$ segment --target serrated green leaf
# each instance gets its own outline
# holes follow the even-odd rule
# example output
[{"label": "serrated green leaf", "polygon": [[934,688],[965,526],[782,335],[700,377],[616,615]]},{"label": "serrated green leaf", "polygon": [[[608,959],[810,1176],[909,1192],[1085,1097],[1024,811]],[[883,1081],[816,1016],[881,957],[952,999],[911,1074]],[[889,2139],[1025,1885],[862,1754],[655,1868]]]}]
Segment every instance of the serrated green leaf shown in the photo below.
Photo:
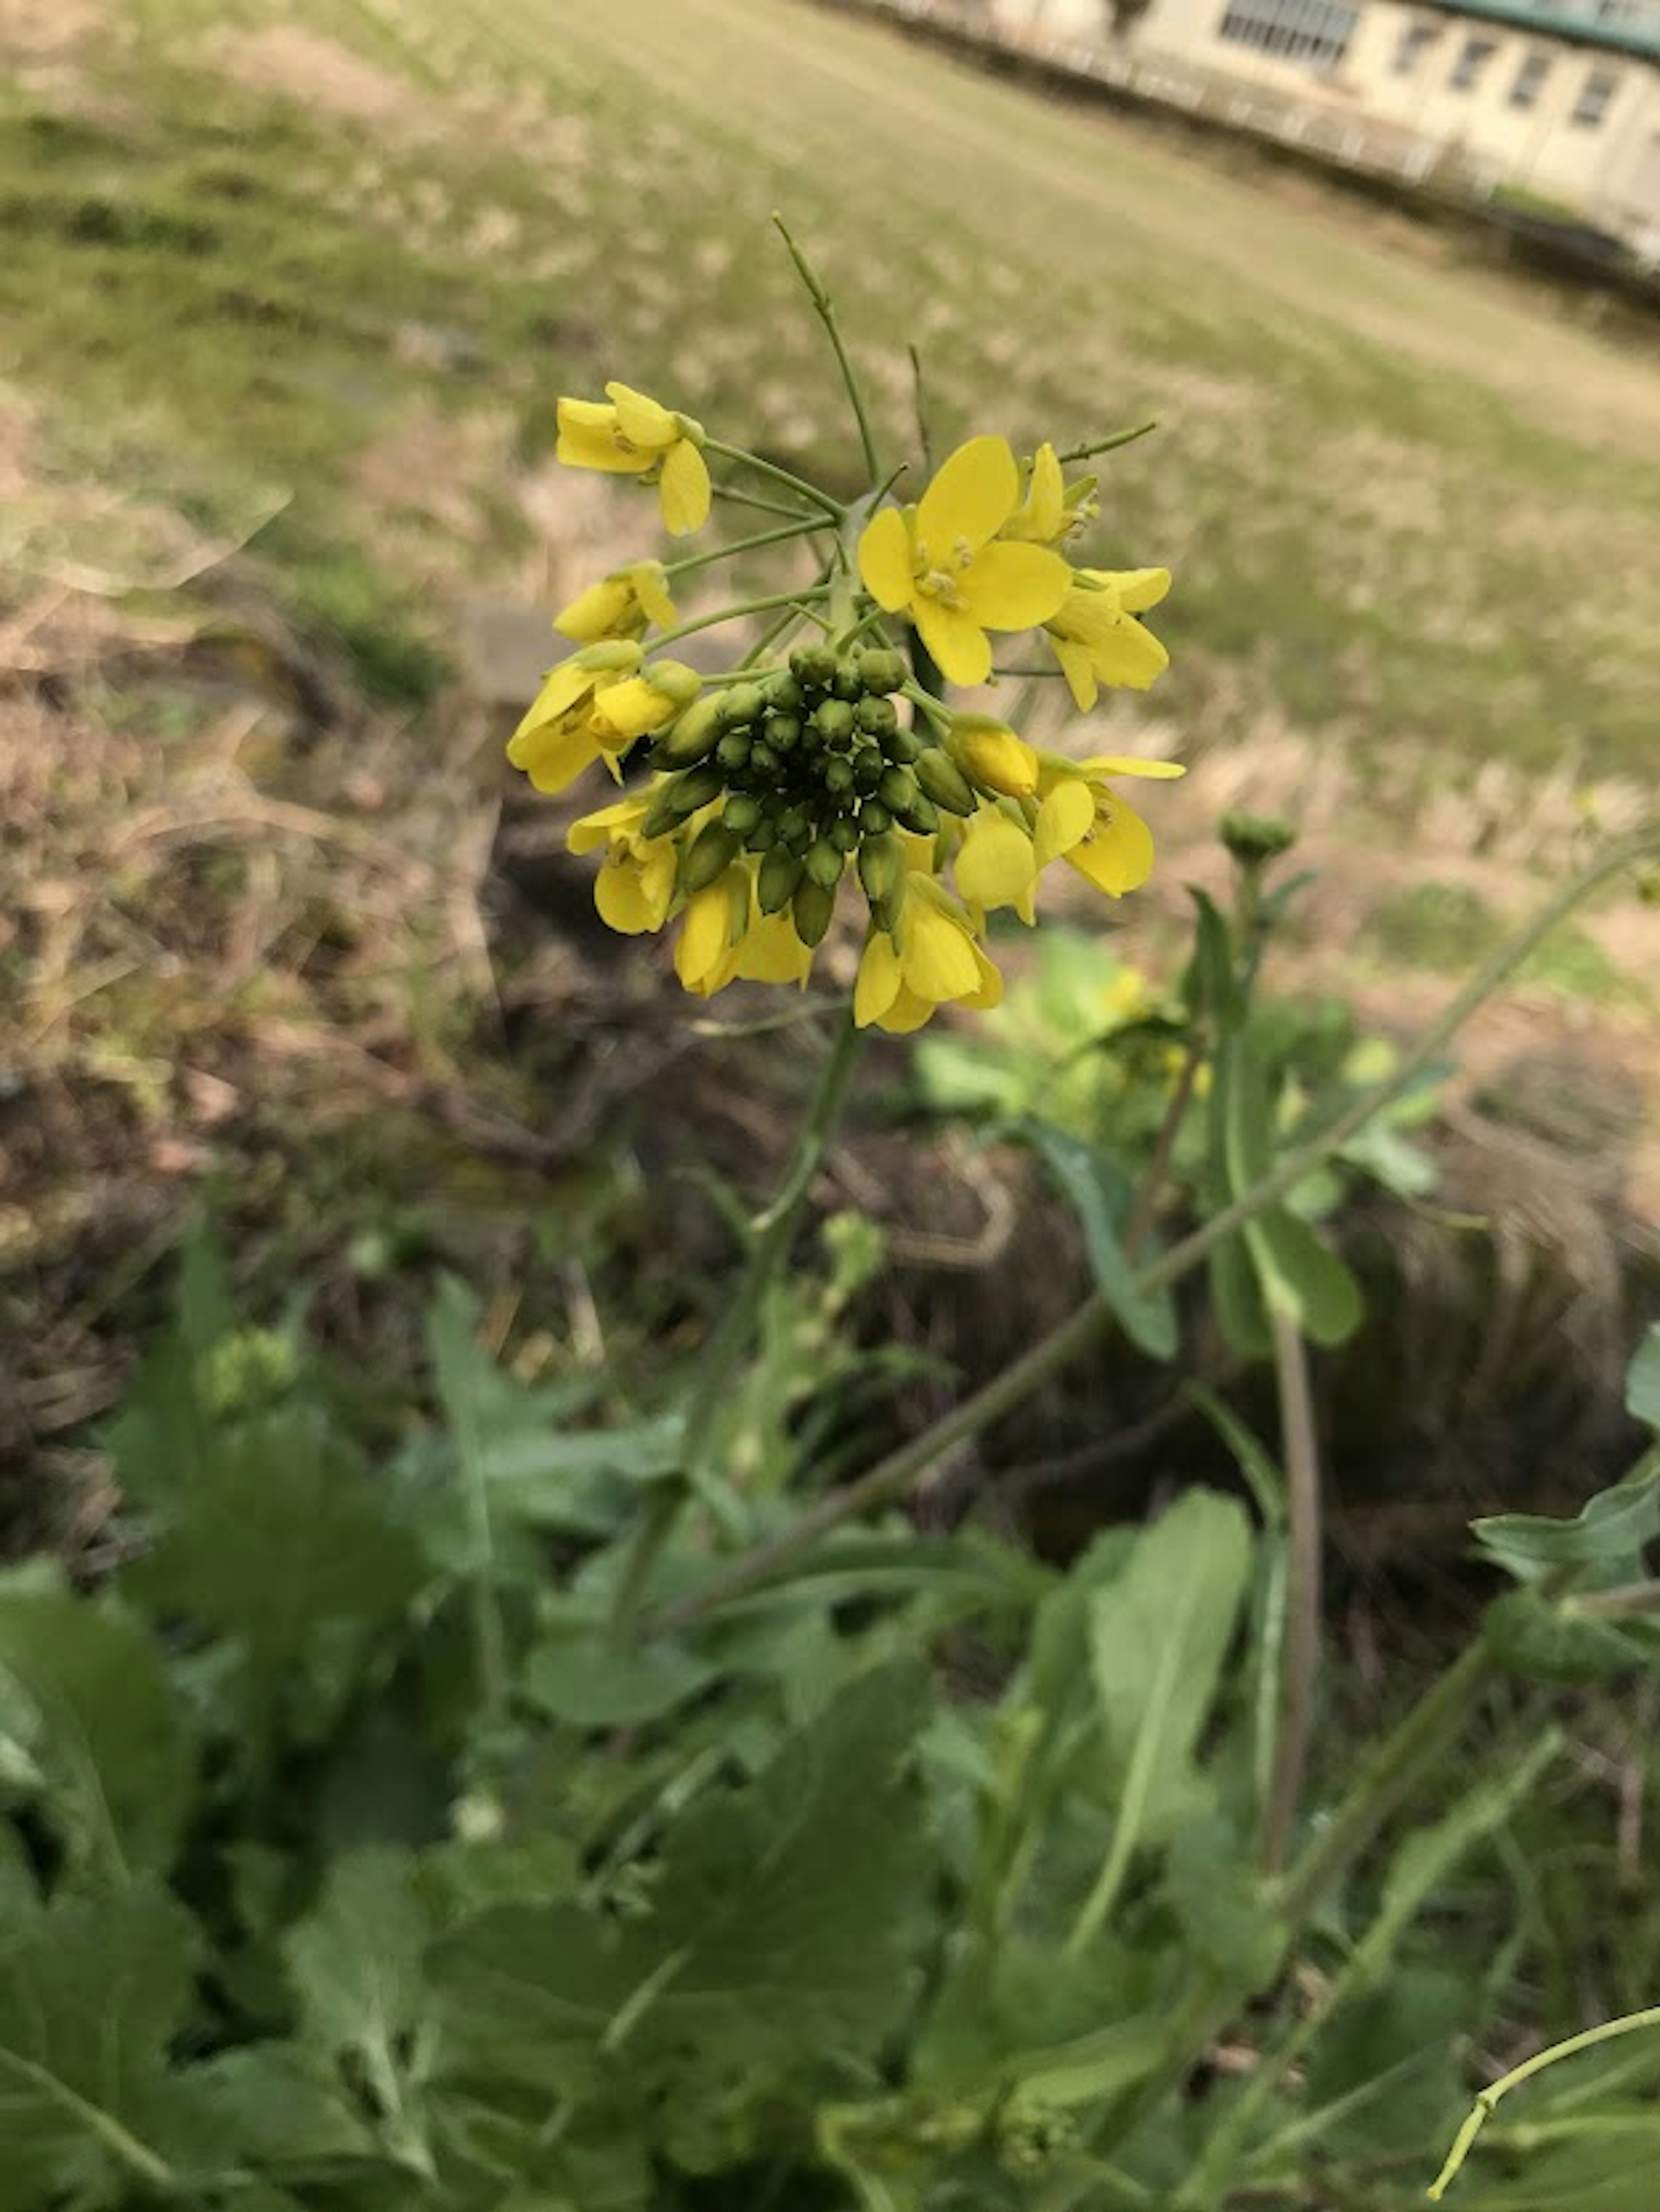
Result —
[{"label": "serrated green leaf", "polygon": [[267,1683],[280,1683],[290,1669],[316,1667],[320,1632],[337,1626],[377,1626],[399,1613],[427,1579],[426,1565],[414,1538],[388,1516],[381,1493],[351,1447],[315,1406],[296,1403],[217,1439],[212,1456],[177,1503],[173,1522],[152,1557],[131,1571],[125,1587],[158,1610],[182,1614],[239,1638],[254,1673]]},{"label": "serrated green leaf", "polygon": [[0,1928],[0,2212],[35,2212],[76,2191],[106,2200],[114,2181],[164,2187],[172,2172],[165,2146],[171,2101],[166,2071],[167,2048],[185,2018],[192,1988],[193,1924],[182,1909],[161,1893],[137,1887],[97,1899],[75,1899]]},{"label": "serrated green leaf", "polygon": [[351,1852],[331,1866],[317,1911],[291,1930],[283,1947],[305,2041],[335,2057],[356,2060],[374,2094],[387,2154],[424,2172],[430,2166],[418,2106],[429,2059],[431,2027],[423,1956],[432,1930],[414,1884],[414,1863],[406,1852],[371,1846]]},{"label": "serrated green leaf", "polygon": [[1167,1360],[1174,1356],[1178,1340],[1174,1303],[1167,1291],[1147,1296],[1138,1288],[1134,1268],[1120,1242],[1120,1230],[1133,1204],[1133,1188],[1121,1170],[1098,1149],[1037,1118],[1028,1118],[1015,1125],[1018,1135],[1037,1152],[1079,1218],[1098,1289],[1135,1346],[1153,1358]]},{"label": "serrated green leaf", "polygon": [[622,1651],[591,1637],[547,1640],[530,1653],[522,1671],[520,1685],[525,1697],[556,1717],[587,1729],[632,1725],[659,1718],[704,1690],[721,1675],[719,1666],[679,1646],[660,1643],[635,1651]]},{"label": "serrated green leaf", "polygon": [[1472,1523],[1472,1531],[1483,1549],[1522,1580],[1531,1580],[1543,1569],[1569,1565],[1608,1571],[1617,1570],[1638,1580],[1643,1573],[1641,1550],[1660,1533],[1660,1454],[1651,1455],[1631,1477],[1592,1498],[1572,1520],[1516,1514],[1482,1517]]},{"label": "serrated green leaf", "polygon": [[1626,1401],[1627,1408],[1633,1417],[1660,1432],[1660,1323],[1651,1326],[1628,1372]]},{"label": "serrated green leaf", "polygon": [[11,1736],[38,1771],[46,1814],[64,1840],[71,1867],[90,1869],[112,1881],[166,1869],[171,1860],[191,1795],[189,1762],[165,1668],[149,1637],[124,1615],[67,1595],[0,1595],[0,1734]]},{"label": "serrated green leaf", "polygon": [[906,1972],[927,1857],[918,1802],[902,1770],[926,1711],[925,1678],[909,1666],[857,1678],[784,1748],[751,1788],[705,1796],[667,1832],[650,1918],[609,1929],[570,1909],[508,1909],[486,1913],[435,1947],[433,1969],[448,2002],[450,2069],[571,2089],[591,2084],[607,2052],[625,2048],[629,2069],[669,2068],[677,2076],[744,2074],[772,2080],[800,2058],[870,2050],[905,2002]]},{"label": "serrated green leaf", "polygon": [[265,2041],[229,2050],[185,2070],[179,2081],[199,2100],[223,2154],[224,2163],[279,2168],[329,2160],[373,2157],[379,2150],[374,2137],[351,2106],[322,2053],[291,2042]]}]

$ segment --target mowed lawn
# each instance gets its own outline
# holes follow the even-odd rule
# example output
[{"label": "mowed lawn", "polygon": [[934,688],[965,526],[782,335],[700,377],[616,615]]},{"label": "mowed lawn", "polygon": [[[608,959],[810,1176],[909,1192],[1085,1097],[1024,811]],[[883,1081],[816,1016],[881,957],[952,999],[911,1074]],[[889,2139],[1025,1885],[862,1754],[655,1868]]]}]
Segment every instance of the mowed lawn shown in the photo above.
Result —
[{"label": "mowed lawn", "polygon": [[[1341,748],[1361,790],[1404,813],[1501,758],[1535,773],[1648,782],[1660,696],[1660,349],[1621,348],[1522,286],[1448,262],[1444,247],[1303,185],[1256,183],[1144,127],[1048,101],[806,0],[0,0],[0,40],[24,56],[0,106],[9,250],[0,281],[14,377],[63,422],[72,451],[162,484],[175,471],[204,512],[234,483],[289,501],[265,543],[362,631],[368,569],[416,560],[433,623],[529,533],[515,479],[546,457],[554,394],[619,376],[658,392],[724,435],[849,477],[854,452],[821,341],[767,219],[781,208],[831,283],[892,454],[915,449],[908,343],[921,349],[936,446],[976,428],[1067,442],[1156,415],[1158,434],[1106,463],[1099,559],[1177,571],[1161,626],[1177,660],[1157,704],[1193,750],[1283,732]],[[428,494],[451,477],[466,519],[448,551]],[[1265,790],[1260,803],[1296,810],[1297,792]]]}]

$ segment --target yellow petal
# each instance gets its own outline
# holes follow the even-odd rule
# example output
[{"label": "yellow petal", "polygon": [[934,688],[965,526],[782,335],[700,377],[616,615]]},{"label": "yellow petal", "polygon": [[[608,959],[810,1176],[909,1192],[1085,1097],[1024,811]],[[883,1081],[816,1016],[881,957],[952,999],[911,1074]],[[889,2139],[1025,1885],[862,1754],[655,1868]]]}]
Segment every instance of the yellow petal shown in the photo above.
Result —
[{"label": "yellow petal", "polygon": [[1067,776],[1057,782],[1041,802],[1033,836],[1033,852],[1036,866],[1041,870],[1055,858],[1071,850],[1091,831],[1095,821],[1096,806],[1094,795],[1081,777]]},{"label": "yellow petal", "polygon": [[602,741],[608,736],[628,743],[660,726],[675,709],[674,702],[644,677],[635,676],[603,687],[596,696],[594,720]]},{"label": "yellow petal", "polygon": [[946,459],[924,493],[916,515],[916,536],[933,562],[949,556],[960,541],[975,551],[988,542],[1012,512],[1019,497],[1018,471],[1007,441],[1000,437],[982,436],[967,441]]},{"label": "yellow petal", "polygon": [[588,587],[556,615],[552,627],[566,636],[580,642],[595,641],[623,633],[629,625],[635,597],[625,579],[609,577]]},{"label": "yellow petal", "polygon": [[1164,760],[1124,757],[1102,756],[1091,757],[1079,763],[1080,773],[1095,781],[1122,775],[1148,779],[1166,780],[1182,777],[1187,771],[1182,763]]},{"label": "yellow petal", "polygon": [[898,955],[891,938],[884,931],[873,930],[867,940],[860,964],[854,991],[854,1014],[856,1027],[862,1028],[881,1022],[898,996],[902,987],[902,974]]},{"label": "yellow petal", "polygon": [[1043,441],[1034,455],[1025,502],[1015,520],[1019,526],[1018,536],[1048,544],[1062,534],[1066,520],[1062,471],[1052,442]]},{"label": "yellow petal", "polygon": [[674,956],[677,973],[685,989],[699,995],[711,995],[731,980],[733,966],[731,945],[731,901],[727,884],[723,878],[696,893],[688,902]]},{"label": "yellow petal", "polygon": [[636,798],[618,801],[574,821],[567,835],[568,848],[575,854],[582,854],[617,840],[627,840],[637,835],[650,802]]},{"label": "yellow petal", "polygon": [[709,472],[700,450],[683,437],[669,449],[664,462],[659,484],[660,499],[665,526],[671,535],[680,536],[698,529],[709,517],[712,496]]},{"label": "yellow petal", "polygon": [[1139,613],[1162,601],[1171,588],[1171,573],[1167,568],[1157,568],[1123,572],[1087,571],[1113,591],[1121,606],[1128,613]]},{"label": "yellow petal", "polygon": [[508,747],[510,763],[525,771],[537,791],[549,794],[559,793],[593,763],[601,751],[589,724],[585,721],[573,728],[562,724],[517,733]]},{"label": "yellow petal", "polygon": [[642,858],[615,851],[602,866],[595,883],[596,908],[609,926],[621,933],[637,934],[661,928],[672,901],[676,872],[675,854],[666,840],[648,846]]},{"label": "yellow petal", "polygon": [[979,784],[1006,796],[1022,798],[1036,793],[1039,787],[1039,763],[1035,750],[1012,731],[988,715],[964,714],[953,717],[946,742],[947,750],[964,773]]},{"label": "yellow petal", "polygon": [[895,613],[909,605],[914,589],[912,541],[904,519],[898,509],[890,507],[880,509],[861,534],[857,549],[858,567],[864,584],[885,611]]},{"label": "yellow petal", "polygon": [[1040,545],[1000,543],[989,544],[978,553],[960,579],[958,586],[963,605],[982,626],[1002,630],[1024,629],[1045,622],[1060,610],[1072,586],[1072,571],[1062,556]]},{"label": "yellow petal", "polygon": [[1100,682],[1136,689],[1147,689],[1169,665],[1169,654],[1160,641],[1133,617],[1126,615],[1108,637],[1092,642],[1090,647],[1095,672]]},{"label": "yellow petal", "polygon": [[980,977],[967,927],[927,897],[908,902],[901,963],[904,985],[924,999],[939,1003],[960,998],[979,988]]},{"label": "yellow petal", "polygon": [[937,1003],[903,988],[878,1018],[879,1026],[887,1033],[899,1035],[913,1033],[926,1024],[937,1010]]},{"label": "yellow petal", "polygon": [[670,595],[663,564],[652,559],[633,564],[629,571],[640,606],[651,623],[665,629],[676,626],[678,613]]},{"label": "yellow petal", "polygon": [[982,908],[1018,905],[1030,890],[1036,873],[1032,842],[1025,829],[1000,810],[985,809],[970,821],[954,867],[956,885],[964,899]]},{"label": "yellow petal", "polygon": [[1152,835],[1143,819],[1122,801],[1114,797],[1104,811],[1098,811],[1093,832],[1064,854],[1067,863],[1102,890],[1116,897],[1140,886],[1152,873],[1154,854]]},{"label": "yellow petal", "polygon": [[562,398],[556,407],[559,430],[556,455],[561,464],[613,472],[639,472],[652,464],[649,454],[627,452],[617,441],[618,418],[615,408],[599,404]]},{"label": "yellow petal", "polygon": [[[1004,988],[1002,976],[982,947],[976,942],[971,947],[979,973],[979,984],[975,991],[964,996],[959,1003],[968,1008],[977,1011],[988,1010],[1001,1003]],[[1031,918],[1029,913],[1026,917],[1029,921]]]},{"label": "yellow petal", "polygon": [[1073,642],[1050,630],[1048,634],[1069,687],[1074,703],[1080,711],[1089,712],[1095,705],[1099,694],[1089,647]]},{"label": "yellow petal", "polygon": [[615,405],[618,422],[624,435],[636,446],[660,452],[680,436],[679,427],[673,415],[659,403],[617,381],[606,384],[607,397]]},{"label": "yellow petal", "polygon": [[737,947],[734,957],[736,975],[740,979],[767,983],[806,983],[812,963],[813,953],[797,936],[787,912],[754,919]]},{"label": "yellow petal", "polygon": [[918,598],[910,611],[922,641],[943,676],[952,683],[964,686],[983,684],[990,674],[993,656],[983,629],[966,613],[933,599]]}]

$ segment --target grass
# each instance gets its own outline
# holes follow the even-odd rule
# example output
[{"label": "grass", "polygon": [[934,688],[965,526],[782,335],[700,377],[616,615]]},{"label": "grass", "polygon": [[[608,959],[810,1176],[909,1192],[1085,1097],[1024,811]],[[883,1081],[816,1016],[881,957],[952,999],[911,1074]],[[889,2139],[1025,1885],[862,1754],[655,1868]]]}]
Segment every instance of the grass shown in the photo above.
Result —
[{"label": "grass", "polygon": [[[64,428],[88,464],[234,514],[265,490],[290,501],[265,545],[295,607],[344,639],[383,695],[418,701],[441,679],[447,604],[523,553],[514,470],[547,453],[555,394],[617,374],[667,393],[721,431],[824,467],[848,489],[851,444],[817,333],[766,220],[781,204],[831,281],[890,451],[914,447],[906,340],[921,346],[937,443],[984,422],[1021,439],[1087,434],[1155,411],[1162,433],[1110,464],[1099,556],[1110,562],[1169,562],[1179,580],[1163,624],[1177,658],[1163,700],[1197,745],[1227,740],[1214,707],[1330,735],[1362,761],[1416,750],[1458,776],[1494,751],[1535,770],[1572,751],[1587,777],[1644,774],[1660,658],[1640,581],[1660,568],[1660,456],[1646,363],[1627,359],[1493,278],[1414,261],[1347,210],[1302,206],[1107,118],[1057,108],[801,0],[647,0],[614,24],[567,0],[441,8],[435,0],[291,0],[258,13],[229,0],[145,0],[137,45],[88,36],[70,106],[25,82],[0,99],[1,306],[24,388],[75,395]],[[469,520],[460,544],[439,544],[419,511],[363,490],[357,465],[414,408],[426,410],[432,470],[459,483]],[[502,426],[490,458],[460,467],[443,428],[485,419]]]}]

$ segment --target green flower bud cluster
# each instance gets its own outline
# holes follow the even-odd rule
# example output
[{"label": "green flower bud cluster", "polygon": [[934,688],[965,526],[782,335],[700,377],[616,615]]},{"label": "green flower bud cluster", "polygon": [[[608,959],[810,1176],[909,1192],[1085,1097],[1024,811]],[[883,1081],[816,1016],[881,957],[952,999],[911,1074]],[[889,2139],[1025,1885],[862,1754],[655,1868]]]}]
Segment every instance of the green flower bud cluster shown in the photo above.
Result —
[{"label": "green flower bud cluster", "polygon": [[838,884],[852,860],[878,922],[891,929],[903,896],[905,865],[895,825],[928,836],[939,830],[941,808],[966,816],[979,802],[960,771],[932,738],[902,725],[894,697],[908,678],[907,663],[897,651],[868,645],[844,650],[820,641],[796,647],[786,665],[704,696],[659,738],[649,757],[664,775],[642,828],[646,836],[677,836],[692,816],[719,805],[684,852],[679,882],[690,894],[714,882],[744,853],[756,857],[757,902],[768,915],[789,910],[801,942],[816,946],[829,928]]}]

